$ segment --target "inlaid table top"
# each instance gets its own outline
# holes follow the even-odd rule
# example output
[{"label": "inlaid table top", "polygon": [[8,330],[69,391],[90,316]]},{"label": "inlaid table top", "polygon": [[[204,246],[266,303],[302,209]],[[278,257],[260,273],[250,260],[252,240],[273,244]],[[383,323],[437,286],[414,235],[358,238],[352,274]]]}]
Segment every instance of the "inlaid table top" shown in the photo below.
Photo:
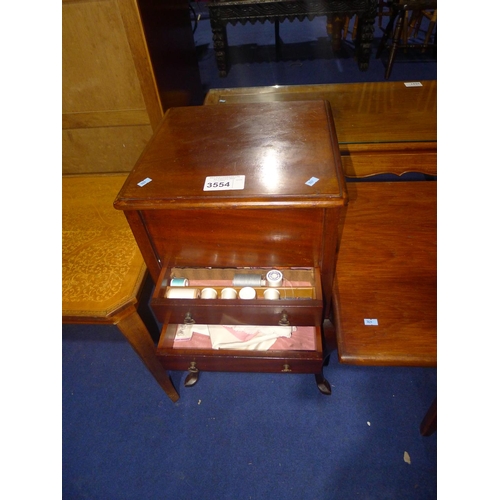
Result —
[{"label": "inlaid table top", "polygon": [[62,185],[62,317],[105,317],[127,306],[136,302],[136,297],[146,272],[144,261],[124,215],[113,208],[113,200],[127,177],[127,174],[105,175],[96,175],[63,176]]}]

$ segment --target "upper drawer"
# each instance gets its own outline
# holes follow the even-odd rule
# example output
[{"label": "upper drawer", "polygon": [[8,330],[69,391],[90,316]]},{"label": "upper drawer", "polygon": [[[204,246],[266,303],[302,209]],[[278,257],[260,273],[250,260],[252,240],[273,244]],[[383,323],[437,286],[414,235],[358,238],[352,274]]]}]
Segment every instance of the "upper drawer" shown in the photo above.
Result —
[{"label": "upper drawer", "polygon": [[[270,269],[257,268],[247,269],[187,268],[163,268],[156,286],[151,303],[153,310],[160,322],[177,323],[220,324],[288,325],[295,326],[318,326],[322,324],[323,301],[322,296],[319,268],[299,269],[279,269],[283,276],[282,283],[278,286],[267,286],[266,276]],[[261,276],[262,281],[260,286],[250,286],[255,292],[256,297],[252,299],[240,298],[240,292],[251,279],[257,275]],[[187,287],[170,287],[172,278],[184,278],[189,282]],[[222,290],[228,288],[235,290],[236,298],[222,298]],[[215,290],[216,298],[207,299],[201,298],[205,289]],[[279,292],[279,298],[274,299],[265,298],[264,293],[269,289]],[[244,281],[232,284],[236,274]],[[188,292],[194,298],[180,297]]]}]

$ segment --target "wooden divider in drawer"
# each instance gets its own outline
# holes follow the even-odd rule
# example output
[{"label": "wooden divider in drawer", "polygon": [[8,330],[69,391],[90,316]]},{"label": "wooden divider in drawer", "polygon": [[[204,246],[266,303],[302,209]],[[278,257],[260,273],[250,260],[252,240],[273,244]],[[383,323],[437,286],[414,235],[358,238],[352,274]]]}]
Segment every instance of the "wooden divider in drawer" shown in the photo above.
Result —
[{"label": "wooden divider in drawer", "polygon": [[[151,301],[152,309],[160,322],[193,324],[244,324],[267,325],[320,326],[323,320],[322,316],[323,306],[319,268],[303,269],[282,269],[283,283],[279,287],[253,286],[257,297],[253,299],[238,298],[242,286],[233,286],[233,278],[235,274],[261,274],[264,280],[268,269],[216,269],[194,268],[172,268],[162,270]],[[264,292],[270,288],[279,292],[279,299],[271,300],[264,297]],[[233,299],[221,298],[224,288],[230,288],[236,291],[237,296]],[[188,280],[188,286],[178,287],[170,287],[173,278]],[[217,298],[209,299],[200,298],[206,288],[214,289]],[[180,298],[170,298],[172,293]],[[181,297],[187,294],[194,298]]]}]

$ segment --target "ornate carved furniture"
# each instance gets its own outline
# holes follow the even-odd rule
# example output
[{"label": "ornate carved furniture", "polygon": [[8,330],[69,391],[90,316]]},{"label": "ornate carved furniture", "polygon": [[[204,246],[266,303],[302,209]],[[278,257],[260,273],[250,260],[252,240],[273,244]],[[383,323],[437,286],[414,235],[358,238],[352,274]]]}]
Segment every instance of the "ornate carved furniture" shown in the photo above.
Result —
[{"label": "ornate carved furniture", "polygon": [[[322,367],[329,354],[327,335],[331,333],[332,289],[338,245],[338,222],[347,203],[346,193],[334,125],[328,102],[318,101],[171,108],[115,200],[115,207],[124,211],[149,269],[157,284],[151,305],[163,328],[157,353],[165,369],[190,371],[186,384],[196,382],[199,370],[314,373],[319,389],[328,395],[332,390],[322,374]],[[176,342],[177,324],[196,325],[254,325],[293,328],[306,337],[308,346],[264,350],[216,349],[209,346],[189,348]],[[227,300],[171,297],[171,278],[179,277],[200,281],[199,287],[229,278],[236,273],[256,273],[263,276],[273,267],[283,273],[280,300],[266,300],[263,295],[265,286],[256,286],[257,299],[236,298]]]},{"label": "ornate carved furniture", "polygon": [[[429,43],[437,22],[437,0],[413,0],[407,1],[399,0],[395,0],[389,3],[391,14],[375,56],[379,58],[386,46],[389,39],[392,39],[388,62],[386,67],[385,80],[390,77],[396,54],[398,48],[415,48],[419,47],[423,52],[429,48],[436,48],[435,38],[433,43]],[[415,40],[417,34],[423,17],[427,17],[430,21],[423,43]],[[410,42],[412,27],[414,30],[414,41]],[[413,19],[409,18],[411,12]],[[396,23],[396,27],[394,29],[394,23]]]},{"label": "ornate carved furniture", "polygon": [[218,69],[221,77],[226,76],[229,66],[227,51],[228,45],[226,27],[228,23],[234,25],[238,23],[252,23],[270,21],[275,23],[277,44],[279,23],[287,19],[291,21],[297,19],[302,22],[305,18],[311,19],[317,16],[326,16],[331,33],[334,51],[339,48],[341,36],[341,30],[345,16],[358,16],[358,20],[356,44],[356,55],[360,69],[365,71],[368,67],[373,37],[375,19],[377,12],[377,0],[316,0],[312,1],[304,0],[210,0],[208,4]]}]

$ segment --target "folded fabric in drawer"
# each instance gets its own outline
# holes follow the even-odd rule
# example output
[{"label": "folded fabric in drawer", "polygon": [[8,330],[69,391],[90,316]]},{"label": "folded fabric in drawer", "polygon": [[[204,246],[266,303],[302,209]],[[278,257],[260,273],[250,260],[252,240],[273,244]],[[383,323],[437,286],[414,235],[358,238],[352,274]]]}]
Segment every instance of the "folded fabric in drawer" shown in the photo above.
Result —
[{"label": "folded fabric in drawer", "polygon": [[280,337],[290,338],[291,336],[293,327],[287,326],[267,326],[213,325],[209,325],[209,331],[213,349],[227,349],[250,350],[268,350],[275,342]]}]

